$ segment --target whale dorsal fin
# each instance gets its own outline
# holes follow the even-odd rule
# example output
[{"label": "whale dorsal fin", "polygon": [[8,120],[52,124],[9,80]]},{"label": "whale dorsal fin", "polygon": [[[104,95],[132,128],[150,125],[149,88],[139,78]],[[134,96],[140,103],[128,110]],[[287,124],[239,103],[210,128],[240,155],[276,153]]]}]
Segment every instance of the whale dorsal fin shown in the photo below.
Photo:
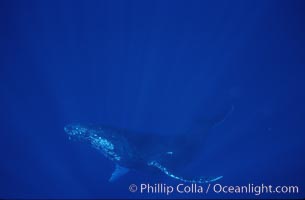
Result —
[{"label": "whale dorsal fin", "polygon": [[109,177],[109,182],[112,182],[118,179],[122,176],[129,172],[129,169],[121,166],[117,164],[115,165],[115,169],[112,174],[110,178]]}]

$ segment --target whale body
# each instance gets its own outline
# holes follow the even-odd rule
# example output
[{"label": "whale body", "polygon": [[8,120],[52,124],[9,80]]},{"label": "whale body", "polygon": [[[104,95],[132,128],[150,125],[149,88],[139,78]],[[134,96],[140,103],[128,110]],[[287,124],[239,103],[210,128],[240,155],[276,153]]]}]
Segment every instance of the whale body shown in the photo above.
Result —
[{"label": "whale body", "polygon": [[233,106],[230,110],[215,118],[210,120],[205,124],[205,128],[201,131],[190,133],[169,136],[155,134],[139,133],[124,129],[120,129],[106,126],[100,126],[86,125],[77,123],[68,125],[64,127],[65,132],[66,132],[71,140],[78,140],[89,144],[95,149],[102,153],[105,157],[115,163],[115,169],[109,179],[110,182],[115,181],[131,170],[152,171],[158,171],[169,177],[183,182],[194,183],[206,183],[218,180],[222,178],[222,176],[210,177],[201,177],[203,176],[187,178],[176,173],[177,169],[182,167],[191,162],[200,152],[205,136],[204,132],[209,129],[219,124],[233,111]]}]

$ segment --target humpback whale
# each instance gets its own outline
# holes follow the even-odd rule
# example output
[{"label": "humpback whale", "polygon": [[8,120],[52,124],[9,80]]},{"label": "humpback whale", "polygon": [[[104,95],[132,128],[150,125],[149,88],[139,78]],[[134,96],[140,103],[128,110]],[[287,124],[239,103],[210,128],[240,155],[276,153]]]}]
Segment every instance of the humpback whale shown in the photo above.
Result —
[{"label": "humpback whale", "polygon": [[222,176],[210,177],[191,177],[191,178],[179,175],[177,169],[186,165],[199,153],[202,146],[206,131],[224,121],[227,116],[233,111],[233,105],[230,110],[225,112],[220,115],[205,121],[203,129],[184,134],[172,135],[164,135],[141,133],[137,133],[132,131],[105,126],[100,126],[86,125],[77,123],[66,125],[64,130],[71,140],[78,140],[89,144],[95,149],[102,153],[105,157],[115,163],[115,168],[109,179],[110,182],[113,182],[131,170],[138,170],[151,172],[156,171],[160,172],[171,178],[184,182],[193,183],[206,183],[218,180],[222,178]]}]

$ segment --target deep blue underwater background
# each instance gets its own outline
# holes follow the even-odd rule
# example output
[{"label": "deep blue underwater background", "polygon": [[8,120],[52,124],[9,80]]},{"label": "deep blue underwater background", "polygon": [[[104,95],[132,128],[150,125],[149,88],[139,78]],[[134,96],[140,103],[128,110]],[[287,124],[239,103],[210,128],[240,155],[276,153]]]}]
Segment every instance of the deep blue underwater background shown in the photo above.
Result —
[{"label": "deep blue underwater background", "polygon": [[[128,186],[132,183],[163,183],[175,185],[180,182],[165,177],[136,172],[132,172],[111,184],[108,180],[115,165],[89,146],[69,140],[63,129],[66,124],[73,122],[104,124],[120,128],[167,135],[192,130],[195,121],[216,115],[231,104],[236,108],[225,121],[209,131],[199,156],[187,170],[198,175],[224,175],[217,183],[225,185],[269,184],[274,185],[299,185],[299,194],[272,194],[257,196],[279,198],[305,197],[305,104],[305,34],[304,1],[110,1],[57,1],[1,1],[0,20],[0,91],[0,198],[166,198],[161,194],[144,195],[128,192]],[[206,194],[170,195],[176,198],[249,198],[258,197],[251,194],[230,195],[210,193]]]}]

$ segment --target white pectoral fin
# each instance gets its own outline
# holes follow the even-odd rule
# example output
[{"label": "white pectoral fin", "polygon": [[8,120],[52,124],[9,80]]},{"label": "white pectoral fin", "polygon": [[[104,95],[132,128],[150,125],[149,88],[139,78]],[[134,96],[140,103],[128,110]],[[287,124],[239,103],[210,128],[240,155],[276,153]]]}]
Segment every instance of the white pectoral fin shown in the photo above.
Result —
[{"label": "white pectoral fin", "polygon": [[170,177],[181,181],[183,182],[192,183],[207,183],[216,181],[222,178],[223,176],[216,177],[212,177],[208,178],[201,177],[197,179],[187,179],[180,176],[177,176],[170,171],[165,167],[156,161],[154,160],[149,162],[148,161],[148,166],[156,167],[157,168],[165,174]]},{"label": "white pectoral fin", "polygon": [[110,178],[109,177],[109,182],[111,182],[115,181],[121,177],[122,176],[129,172],[129,169],[121,166],[117,164],[115,165],[115,169],[112,174]]}]

